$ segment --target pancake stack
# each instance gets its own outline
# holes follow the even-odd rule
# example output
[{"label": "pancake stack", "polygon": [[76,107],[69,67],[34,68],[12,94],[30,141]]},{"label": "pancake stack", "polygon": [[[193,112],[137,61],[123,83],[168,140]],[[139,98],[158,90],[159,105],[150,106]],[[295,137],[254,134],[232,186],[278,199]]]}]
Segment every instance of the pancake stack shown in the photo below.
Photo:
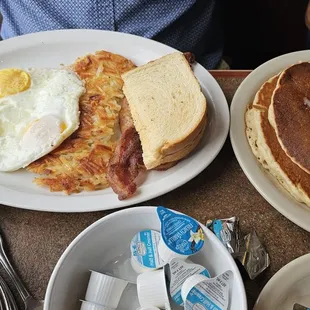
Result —
[{"label": "pancake stack", "polygon": [[249,105],[245,115],[246,129],[246,133],[248,141],[255,156],[265,169],[298,201],[310,206],[310,63],[304,62],[291,66],[265,82],[256,94],[253,103]]}]

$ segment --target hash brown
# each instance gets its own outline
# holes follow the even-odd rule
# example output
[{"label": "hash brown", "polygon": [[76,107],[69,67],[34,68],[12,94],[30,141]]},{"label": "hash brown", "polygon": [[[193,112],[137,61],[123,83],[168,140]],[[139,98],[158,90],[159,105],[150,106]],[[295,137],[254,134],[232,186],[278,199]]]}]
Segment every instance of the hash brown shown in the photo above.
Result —
[{"label": "hash brown", "polygon": [[121,78],[121,74],[134,68],[135,66],[131,61],[119,55],[104,51],[99,51],[94,54],[88,55],[79,59],[72,65],[71,69],[78,74],[81,79],[85,82],[86,93],[80,98],[80,125],[77,131],[59,147],[51,153],[29,165],[26,170],[42,175],[35,179],[35,183],[42,186],[48,186],[51,191],[63,191],[68,194],[80,192],[84,190],[97,190],[109,187],[106,175],[107,169],[107,165],[116,147],[120,106],[120,102],[124,96],[122,89],[123,83]]}]

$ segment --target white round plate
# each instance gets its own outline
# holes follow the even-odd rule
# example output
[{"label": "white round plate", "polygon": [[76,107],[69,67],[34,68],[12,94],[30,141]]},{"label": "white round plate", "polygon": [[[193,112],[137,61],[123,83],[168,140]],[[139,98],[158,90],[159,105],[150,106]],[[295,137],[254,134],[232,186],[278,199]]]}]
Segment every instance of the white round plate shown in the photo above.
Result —
[{"label": "white round plate", "polygon": [[[200,83],[208,102],[208,124],[205,136],[196,151],[187,158],[174,167],[164,172],[149,172],[145,181],[139,188],[135,196],[125,201],[119,201],[116,194],[110,189],[91,192],[85,192],[68,196],[62,193],[52,193],[47,189],[38,187],[33,183],[34,175],[23,170],[12,173],[0,173],[0,203],[12,206],[43,211],[64,212],[84,212],[116,208],[131,205],[148,200],[168,192],[184,184],[196,176],[210,164],[219,152],[225,142],[229,128],[229,112],[226,100],[222,91],[213,77],[200,64],[194,64],[193,70]],[[58,67],[62,64],[67,65],[73,63],[80,56],[100,50],[105,50],[122,55],[132,60],[135,64],[140,65],[175,51],[175,50],[167,46],[151,40],[127,34],[95,30],[63,30],[39,33],[18,37],[4,41],[0,43],[0,69],[7,67]]]},{"label": "white round plate", "polygon": [[310,253],[294,260],[285,266],[276,273],[267,284],[262,291],[253,310],[292,310],[295,303],[310,307]]},{"label": "white round plate", "polygon": [[287,67],[300,61],[310,61],[310,51],[302,51],[284,55],[267,62],[256,69],[244,80],[238,89],[233,99],[231,107],[231,123],[230,136],[234,152],[241,167],[250,181],[260,194],[275,208],[286,217],[296,224],[310,232],[310,208],[303,204],[296,201],[268,174],[264,170],[254,156],[248,143],[245,132],[245,122],[244,118],[247,105],[252,102],[256,93],[265,81],[277,74]]}]

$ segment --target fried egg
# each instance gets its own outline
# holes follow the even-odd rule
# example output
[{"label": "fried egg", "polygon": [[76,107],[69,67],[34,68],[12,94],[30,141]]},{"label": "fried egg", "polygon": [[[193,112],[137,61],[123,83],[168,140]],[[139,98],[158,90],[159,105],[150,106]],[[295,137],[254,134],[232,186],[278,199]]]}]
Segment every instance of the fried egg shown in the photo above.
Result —
[{"label": "fried egg", "polygon": [[76,74],[68,70],[29,68],[31,69],[8,69],[0,70],[0,171],[13,171],[27,166],[34,161],[47,154],[57,147],[79,127],[79,98],[85,92],[84,84]]}]

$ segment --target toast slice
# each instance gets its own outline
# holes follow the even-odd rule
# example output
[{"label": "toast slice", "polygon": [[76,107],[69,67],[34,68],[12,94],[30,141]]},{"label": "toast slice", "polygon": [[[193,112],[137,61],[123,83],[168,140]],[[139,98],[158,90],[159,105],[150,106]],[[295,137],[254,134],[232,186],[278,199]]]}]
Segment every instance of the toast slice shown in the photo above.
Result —
[{"label": "toast slice", "polygon": [[123,90],[129,104],[135,127],[140,137],[143,153],[143,160],[147,169],[152,169],[164,164],[182,159],[190,153],[198,144],[202,136],[206,126],[207,116],[207,106],[206,99],[201,90],[199,83],[194,75],[188,62],[182,53],[175,52],[125,73],[122,76],[124,83]]}]

